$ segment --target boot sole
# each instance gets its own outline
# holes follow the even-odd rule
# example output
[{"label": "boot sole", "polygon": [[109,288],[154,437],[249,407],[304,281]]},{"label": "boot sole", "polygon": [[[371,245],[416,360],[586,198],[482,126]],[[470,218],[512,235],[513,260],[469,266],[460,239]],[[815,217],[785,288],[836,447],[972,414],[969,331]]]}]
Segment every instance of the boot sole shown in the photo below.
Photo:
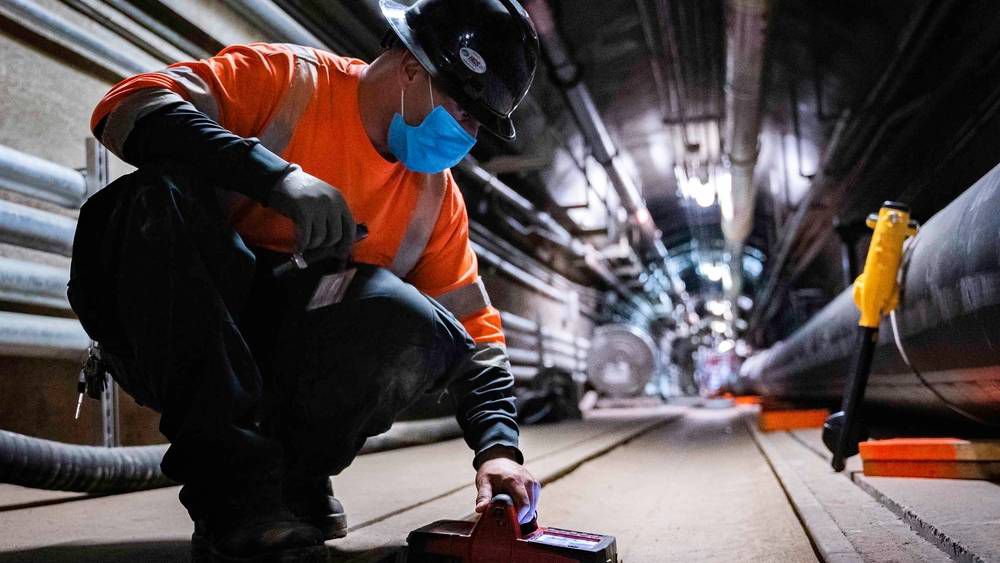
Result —
[{"label": "boot sole", "polygon": [[332,514],[316,517],[304,519],[305,522],[319,529],[322,533],[325,540],[329,540],[342,538],[346,536],[348,532],[348,528],[346,514]]},{"label": "boot sole", "polygon": [[302,548],[282,550],[278,552],[267,553],[248,557],[236,557],[212,551],[210,561],[214,563],[328,563],[328,549],[324,546],[312,546]]}]

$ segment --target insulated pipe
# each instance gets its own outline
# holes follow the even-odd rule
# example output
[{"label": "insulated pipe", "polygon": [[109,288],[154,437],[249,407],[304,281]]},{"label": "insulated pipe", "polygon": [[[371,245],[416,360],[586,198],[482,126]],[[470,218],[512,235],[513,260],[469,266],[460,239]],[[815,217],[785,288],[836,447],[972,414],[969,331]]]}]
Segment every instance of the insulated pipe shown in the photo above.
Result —
[{"label": "insulated pipe", "polygon": [[[0,482],[41,489],[106,494],[124,493],[175,485],[160,471],[160,464],[168,444],[112,448],[62,443],[0,430]],[[387,432],[368,438],[358,455],[429,444],[461,437],[462,431],[453,416],[426,420],[397,422]]]},{"label": "insulated pipe", "polygon": [[157,64],[151,57],[146,65],[124,54],[107,42],[100,39],[89,31],[48,10],[38,3],[31,0],[4,0],[0,5],[0,16],[6,17],[17,24],[25,27],[47,39],[52,40],[64,47],[100,64],[121,77],[156,70]]},{"label": "insulated pipe", "polygon": [[[501,315],[502,321],[504,326],[523,333],[534,334],[538,332],[538,325],[534,321],[502,310]],[[589,349],[591,344],[588,339],[580,337],[575,337],[570,333],[563,331],[553,330],[549,328],[543,327],[541,331],[544,337],[560,341],[566,344],[573,345],[584,350]]]},{"label": "insulated pipe", "polygon": [[603,167],[630,218],[638,226],[644,248],[662,261],[667,258],[662,245],[657,245],[660,235],[644,202],[639,188],[625,170],[619,149],[611,137],[587,87],[580,78],[581,71],[571,57],[565,44],[556,27],[554,17],[546,0],[529,0],[524,4],[537,29],[543,52],[552,69],[556,84],[563,91],[570,109],[581,129],[582,134],[590,145],[594,157]]},{"label": "insulated pipe", "polygon": [[173,485],[160,471],[160,462],[166,450],[166,445],[112,448],[69,444],[27,436],[0,429],[0,482],[41,489],[107,494],[129,492]]},{"label": "insulated pipe", "polygon": [[719,197],[723,231],[730,259],[732,283],[728,289],[730,299],[738,296],[742,288],[742,260],[743,247],[752,230],[756,191],[753,178],[758,152],[762,100],[761,96],[767,21],[767,0],[728,0],[726,49],[727,53],[725,95],[726,114],[724,136],[731,180],[729,185],[720,186]]},{"label": "insulated pipe", "polygon": [[456,419],[450,416],[424,420],[405,421],[393,424],[387,432],[367,439],[358,455],[362,455],[407,447],[424,445],[461,437],[462,431]]},{"label": "insulated pipe", "polygon": [[74,319],[56,318],[0,311],[0,356],[8,356],[73,360],[82,360],[91,341],[78,321]]},{"label": "insulated pipe", "polygon": [[66,294],[66,290],[69,279],[69,272],[65,269],[13,259],[0,257],[0,301],[38,305],[66,310],[70,309]]},{"label": "insulated pipe", "polygon": [[531,218],[533,222],[547,230],[551,236],[546,238],[578,257],[583,257],[583,244],[572,236],[572,234],[548,214],[537,210],[533,204],[504,183],[494,175],[480,166],[472,157],[466,157],[458,166],[459,170],[474,178],[486,186],[487,191],[496,195],[507,204],[512,206]]},{"label": "insulated pipe", "polygon": [[0,199],[0,242],[18,246],[67,256],[71,256],[76,223],[73,219],[27,206],[21,205]]},{"label": "insulated pipe", "polygon": [[19,151],[0,145],[0,189],[8,190],[58,204],[70,208],[78,208],[86,198],[87,190],[84,175],[77,171]]},{"label": "insulated pipe", "polygon": [[[873,411],[902,410],[911,416],[948,417],[1000,434],[1000,344],[995,336],[1000,330],[1000,256],[997,252],[996,234],[1000,229],[1000,166],[993,169],[943,210],[933,217],[910,242],[902,268],[901,299],[894,316],[882,322],[866,398],[866,407]],[[785,341],[747,360],[740,373],[752,381],[766,394],[780,398],[828,402],[839,401],[856,343],[854,336],[859,315],[849,288]]]}]

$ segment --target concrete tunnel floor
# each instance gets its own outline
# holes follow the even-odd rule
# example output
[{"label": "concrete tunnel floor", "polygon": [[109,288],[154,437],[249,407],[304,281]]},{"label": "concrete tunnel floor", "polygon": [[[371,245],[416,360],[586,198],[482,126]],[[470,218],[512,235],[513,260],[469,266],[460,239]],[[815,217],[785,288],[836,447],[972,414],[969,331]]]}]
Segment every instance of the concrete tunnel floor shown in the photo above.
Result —
[{"label": "concrete tunnel floor", "polygon": [[[657,409],[599,411],[585,421],[523,428],[523,445],[529,469],[545,483],[539,513],[540,524],[616,535],[621,561],[726,561],[737,557],[749,561],[815,561],[814,552],[781,487],[742,420],[746,413],[737,409],[701,410],[666,407]],[[0,561],[104,562],[127,561],[187,561],[191,524],[176,499],[177,487],[152,491],[31,506],[27,492],[7,485],[0,489]],[[470,517],[474,498],[470,455],[460,439],[441,443],[363,456],[333,483],[347,508],[352,530],[347,538],[329,542],[332,561],[390,561],[410,530],[438,519]],[[20,508],[9,506],[16,496]]]}]

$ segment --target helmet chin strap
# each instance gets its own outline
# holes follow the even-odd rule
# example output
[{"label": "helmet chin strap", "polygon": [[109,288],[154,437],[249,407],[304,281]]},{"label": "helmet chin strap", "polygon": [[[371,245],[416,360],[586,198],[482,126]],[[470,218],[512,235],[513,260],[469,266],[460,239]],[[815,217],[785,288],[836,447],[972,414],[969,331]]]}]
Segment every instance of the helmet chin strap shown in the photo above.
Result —
[{"label": "helmet chin strap", "polygon": [[[432,84],[429,74],[427,76],[427,81],[431,104],[431,111],[433,111],[436,106]],[[401,109],[400,114],[405,122],[405,87],[401,91]]]}]

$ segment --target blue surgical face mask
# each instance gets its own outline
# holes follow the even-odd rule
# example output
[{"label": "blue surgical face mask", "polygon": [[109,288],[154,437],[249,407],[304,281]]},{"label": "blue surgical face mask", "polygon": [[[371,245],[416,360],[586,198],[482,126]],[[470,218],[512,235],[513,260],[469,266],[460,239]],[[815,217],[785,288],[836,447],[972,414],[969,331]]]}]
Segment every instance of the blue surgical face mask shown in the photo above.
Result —
[{"label": "blue surgical face mask", "polygon": [[[469,152],[476,142],[476,138],[469,134],[443,106],[433,104],[433,90],[431,90],[431,102],[433,109],[417,127],[407,124],[402,113],[395,114],[389,128],[388,140],[390,152],[409,169],[421,173],[439,173],[458,164]],[[401,96],[401,112],[405,94],[405,89]]]}]

